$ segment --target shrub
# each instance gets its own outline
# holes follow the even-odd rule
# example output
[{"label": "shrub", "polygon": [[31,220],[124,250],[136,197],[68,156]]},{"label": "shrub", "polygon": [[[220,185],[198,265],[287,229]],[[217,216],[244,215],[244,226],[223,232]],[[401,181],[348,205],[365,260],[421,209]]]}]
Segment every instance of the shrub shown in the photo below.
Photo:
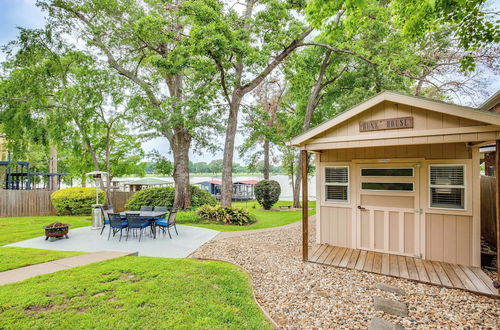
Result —
[{"label": "shrub", "polygon": [[255,196],[257,201],[265,210],[269,210],[279,199],[281,193],[281,189],[280,185],[277,181],[271,180],[262,180],[256,184],[254,188]]},{"label": "shrub", "polygon": [[[58,215],[90,215],[92,211],[92,206],[95,204],[96,200],[95,188],[77,187],[67,188],[56,191],[51,194],[51,201]],[[103,204],[106,198],[106,193],[99,189],[98,194],[99,203]]]},{"label": "shrub", "polygon": [[[139,210],[141,206],[161,206],[172,207],[175,195],[175,187],[160,187],[158,188],[146,188],[135,193],[130,197],[125,206],[127,210]],[[194,186],[191,186],[191,198],[192,206],[196,207],[207,204],[210,205],[214,205],[218,203],[211,194]]]},{"label": "shrub", "polygon": [[247,211],[243,209],[239,208],[235,208],[223,207],[219,205],[211,206],[213,205],[203,205],[198,208],[197,211],[198,216],[203,220],[214,222],[220,222],[225,224],[240,225],[248,225],[256,221],[254,217]]}]

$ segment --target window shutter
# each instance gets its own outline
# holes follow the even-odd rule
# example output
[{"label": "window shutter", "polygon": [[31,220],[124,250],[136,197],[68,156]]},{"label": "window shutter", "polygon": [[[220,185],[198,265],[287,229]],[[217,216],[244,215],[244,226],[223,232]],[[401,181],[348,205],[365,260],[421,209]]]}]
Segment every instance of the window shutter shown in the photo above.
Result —
[{"label": "window shutter", "polygon": [[325,182],[328,183],[348,183],[348,168],[346,167],[327,167],[325,173]]},{"label": "window shutter", "polygon": [[325,167],[325,200],[327,201],[340,202],[344,203],[348,201],[348,193],[349,175],[349,171],[347,166],[337,166],[333,167]]},{"label": "window shutter", "polygon": [[464,165],[450,166],[438,166],[430,165],[430,206],[438,208],[461,209],[465,209],[465,190],[464,169]]}]

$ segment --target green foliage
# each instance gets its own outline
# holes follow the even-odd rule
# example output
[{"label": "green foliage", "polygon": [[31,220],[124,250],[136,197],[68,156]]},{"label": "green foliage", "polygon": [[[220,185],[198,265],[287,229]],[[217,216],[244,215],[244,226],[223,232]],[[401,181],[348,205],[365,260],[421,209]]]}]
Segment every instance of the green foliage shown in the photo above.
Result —
[{"label": "green foliage", "polygon": [[173,166],[172,162],[167,159],[166,157],[161,155],[157,150],[153,150],[150,156],[153,160],[152,167],[152,173],[161,175],[168,176],[172,175],[173,171]]},{"label": "green foliage", "polygon": [[217,201],[210,193],[195,186],[191,185],[190,187],[191,191],[192,206],[195,207],[205,205],[216,205]]},{"label": "green foliage", "polygon": [[197,215],[203,220],[211,222],[217,222],[225,224],[238,225],[248,225],[257,221],[255,219],[248,211],[241,208],[235,208],[223,207],[219,205],[212,206],[210,205],[202,205],[197,210]]},{"label": "green foliage", "polygon": [[[54,207],[58,214],[59,215],[89,215],[92,211],[92,207],[96,202],[96,197],[95,188],[75,187],[58,190],[51,194],[51,200]],[[98,192],[98,198],[99,204],[103,204],[106,198],[106,193],[99,189]]]},{"label": "green foliage", "polygon": [[280,185],[277,181],[271,180],[263,180],[259,182],[254,186],[255,196],[257,201],[265,210],[269,210],[279,199],[281,193],[281,189]]},{"label": "green foliage", "polygon": [[[141,206],[161,206],[172,207],[174,201],[175,191],[175,187],[154,187],[141,190],[135,193],[130,197],[125,206],[127,210],[139,210]],[[190,186],[191,192],[191,203],[193,207],[201,206],[206,204],[211,205],[217,204],[217,202],[211,194],[195,186]]]}]

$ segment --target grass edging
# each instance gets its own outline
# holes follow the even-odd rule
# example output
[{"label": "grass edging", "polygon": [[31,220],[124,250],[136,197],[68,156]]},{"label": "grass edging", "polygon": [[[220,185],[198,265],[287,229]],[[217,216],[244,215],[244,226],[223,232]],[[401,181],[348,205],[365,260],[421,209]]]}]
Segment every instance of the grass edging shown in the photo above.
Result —
[{"label": "grass edging", "polygon": [[248,270],[241,266],[233,262],[224,260],[220,260],[211,258],[193,257],[191,257],[191,258],[202,261],[209,261],[224,262],[230,264],[231,264],[237,267],[249,276],[252,285],[251,286],[252,296],[254,301],[259,308],[260,308],[264,315],[273,326],[275,329],[279,329],[280,327],[269,314],[262,306],[258,301],[256,298],[253,283],[254,281],[252,275]]}]

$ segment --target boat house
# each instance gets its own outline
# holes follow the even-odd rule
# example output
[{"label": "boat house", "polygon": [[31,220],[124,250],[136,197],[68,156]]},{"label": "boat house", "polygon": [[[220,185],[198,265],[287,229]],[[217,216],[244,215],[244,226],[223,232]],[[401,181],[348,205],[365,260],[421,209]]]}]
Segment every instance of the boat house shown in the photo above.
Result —
[{"label": "boat house", "polygon": [[[392,92],[383,92],[296,137],[291,144],[301,149],[302,154],[315,153],[317,198],[316,209],[316,243],[351,250],[361,250],[361,255],[384,255],[404,257],[441,263],[477,267],[481,266],[480,250],[481,242],[480,150],[484,146],[498,145],[500,137],[500,114],[485,109],[460,106],[429,99]],[[307,243],[308,231],[306,212],[303,216],[303,260],[310,259]],[[303,166],[303,192],[307,196],[307,167]],[[307,211],[307,197],[304,202]],[[344,259],[340,255],[339,264]],[[496,150],[498,164],[498,147]]]}]

